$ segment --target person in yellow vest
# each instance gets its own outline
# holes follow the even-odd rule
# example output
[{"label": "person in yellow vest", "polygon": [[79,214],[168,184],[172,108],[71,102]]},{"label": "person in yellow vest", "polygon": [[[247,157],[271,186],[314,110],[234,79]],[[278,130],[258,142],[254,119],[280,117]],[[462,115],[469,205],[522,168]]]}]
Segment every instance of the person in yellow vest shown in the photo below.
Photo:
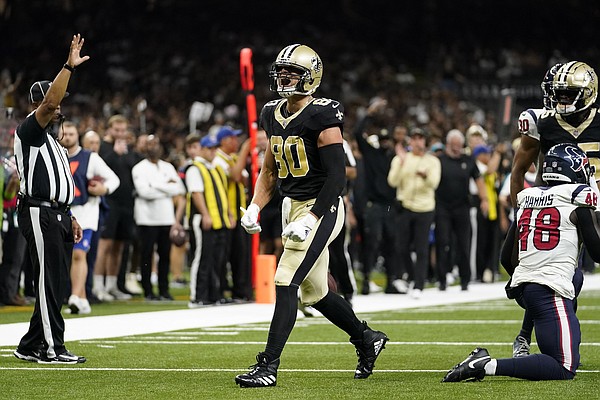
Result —
[{"label": "person in yellow vest", "polygon": [[[229,265],[231,273],[231,297],[234,302],[244,302],[252,299],[251,267],[249,250],[250,246],[250,236],[239,223],[242,216],[240,208],[247,208],[246,188],[250,174],[245,170],[250,148],[248,139],[240,148],[239,137],[243,130],[235,130],[230,126],[223,126],[217,132],[216,139],[219,144],[214,161],[215,166],[221,167],[227,176],[227,194],[230,212],[233,217],[232,227],[228,231],[227,240],[226,261]],[[227,268],[223,268],[221,280],[223,286],[229,285],[227,277]]]},{"label": "person in yellow vest", "polygon": [[192,260],[190,274],[190,296],[189,309],[219,303],[223,297],[220,281],[220,273],[225,263],[225,249],[227,231],[231,226],[226,188],[227,177],[222,169],[213,165],[218,143],[214,137],[206,136],[201,139],[199,156],[195,157],[185,172],[185,182],[187,189],[186,217],[189,218],[190,234],[190,240],[195,242],[195,250]]},{"label": "person in yellow vest", "polygon": [[501,160],[501,153],[491,146],[485,145],[478,145],[473,150],[473,156],[483,179],[487,200],[488,198],[488,210],[486,214],[479,210],[477,214],[477,232],[476,255],[476,280],[486,282],[492,282],[498,273],[498,265],[500,246],[500,235],[498,209],[498,200],[497,187],[498,175],[497,171]]}]

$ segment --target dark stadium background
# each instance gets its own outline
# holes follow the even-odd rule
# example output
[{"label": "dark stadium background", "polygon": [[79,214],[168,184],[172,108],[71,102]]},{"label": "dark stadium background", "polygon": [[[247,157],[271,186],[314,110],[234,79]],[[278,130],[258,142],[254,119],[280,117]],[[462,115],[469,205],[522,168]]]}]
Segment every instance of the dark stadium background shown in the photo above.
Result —
[{"label": "dark stadium background", "polygon": [[[103,104],[110,101],[134,106],[141,98],[148,99],[148,129],[163,129],[162,125],[169,124],[176,134],[185,134],[189,127],[178,119],[187,114],[192,101],[212,102],[220,111],[233,103],[243,113],[244,98],[239,85],[239,50],[244,47],[253,48],[258,106],[274,97],[267,89],[267,69],[279,49],[290,43],[301,42],[314,47],[324,60],[325,78],[318,95],[342,99],[351,123],[353,109],[376,95],[397,99],[393,103],[401,116],[414,96],[427,100],[429,91],[444,88],[485,111],[498,112],[501,88],[513,88],[516,95],[515,114],[524,107],[540,107],[539,83],[547,67],[558,60],[578,59],[598,68],[599,62],[598,38],[600,15],[600,3],[581,0],[557,1],[433,1],[355,1],[345,0],[285,2],[261,1],[90,0],[0,0],[0,70],[7,71],[13,79],[22,72],[23,78],[16,94],[15,117],[22,118],[27,111],[26,92],[32,82],[39,79],[52,79],[66,58],[70,34],[81,32],[87,41],[83,53],[93,57],[75,73],[70,86],[73,95],[63,106],[71,114],[96,113],[101,117]],[[243,114],[234,114],[234,122],[244,125]]]}]

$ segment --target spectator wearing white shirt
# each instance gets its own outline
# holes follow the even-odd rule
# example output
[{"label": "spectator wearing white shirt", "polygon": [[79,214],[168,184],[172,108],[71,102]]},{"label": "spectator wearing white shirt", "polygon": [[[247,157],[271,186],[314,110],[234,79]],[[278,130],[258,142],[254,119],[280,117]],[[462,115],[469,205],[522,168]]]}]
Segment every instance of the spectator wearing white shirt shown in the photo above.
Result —
[{"label": "spectator wearing white shirt", "polygon": [[120,186],[120,181],[116,174],[111,170],[97,153],[82,149],[79,143],[78,131],[74,123],[67,121],[62,124],[59,142],[67,149],[70,166],[75,184],[75,197],[71,207],[71,211],[81,225],[83,232],[82,240],[74,245],[70,275],[71,279],[71,294],[68,300],[69,312],[76,314],[90,314],[91,308],[86,293],[85,285],[89,272],[87,260],[87,254],[89,250],[93,233],[98,230],[100,197],[113,192]]},{"label": "spectator wearing white shirt", "polygon": [[[147,157],[135,165],[132,170],[132,177],[136,193],[134,209],[134,217],[138,230],[141,246],[141,264],[142,286],[147,300],[174,300],[169,292],[170,247],[171,243],[169,236],[170,228],[175,222],[174,198],[185,193],[185,188],[174,166],[166,161],[161,160],[162,150],[159,138],[149,134],[147,144]],[[158,255],[158,276],[159,296],[154,294],[151,281],[152,262],[155,248]]]}]

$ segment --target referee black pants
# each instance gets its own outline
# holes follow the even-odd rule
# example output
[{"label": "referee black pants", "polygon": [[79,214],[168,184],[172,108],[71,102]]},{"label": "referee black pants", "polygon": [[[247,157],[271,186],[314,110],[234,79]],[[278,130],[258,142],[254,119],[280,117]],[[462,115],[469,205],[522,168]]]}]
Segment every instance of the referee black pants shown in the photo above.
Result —
[{"label": "referee black pants", "polygon": [[24,205],[19,210],[18,219],[20,228],[27,242],[27,250],[34,269],[34,276],[36,301],[28,332],[22,337],[18,349],[25,350],[43,349],[49,358],[65,352],[64,339],[65,324],[61,314],[62,302],[67,294],[69,281],[69,269],[74,241],[72,230],[72,225],[69,215],[58,210],[44,207],[32,207]]}]

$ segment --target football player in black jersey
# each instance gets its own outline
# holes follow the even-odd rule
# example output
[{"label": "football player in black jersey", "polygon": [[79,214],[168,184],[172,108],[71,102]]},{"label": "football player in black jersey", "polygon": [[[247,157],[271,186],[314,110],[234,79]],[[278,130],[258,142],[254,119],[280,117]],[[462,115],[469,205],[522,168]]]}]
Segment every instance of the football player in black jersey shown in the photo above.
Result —
[{"label": "football player in black jersey", "polygon": [[[531,127],[527,129],[520,127],[521,135],[521,143],[514,159],[511,175],[511,203],[515,204],[517,195],[524,187],[523,178],[531,164],[538,161],[538,157],[543,156],[552,146],[562,143],[575,143],[587,153],[591,163],[597,170],[600,165],[600,115],[595,104],[598,92],[598,78],[593,68],[585,63],[577,61],[572,61],[561,65],[557,70],[553,72],[549,84],[550,100],[547,104],[545,94],[545,112],[541,113],[537,122],[537,133],[533,135],[529,134]],[[539,169],[537,183],[541,183],[541,173]],[[545,75],[551,74],[552,68]]]},{"label": "football player in black jersey", "polygon": [[269,142],[251,203],[240,221],[248,233],[258,233],[261,229],[257,221],[260,209],[268,203],[279,181],[282,198],[282,214],[284,251],[279,261],[275,276],[276,292],[275,308],[264,352],[259,352],[256,358],[257,362],[248,373],[237,375],[234,381],[242,387],[264,387],[276,385],[280,356],[296,321],[298,292],[302,303],[313,307],[350,336],[350,341],[356,348],[358,362],[354,378],[363,379],[371,375],[376,360],[388,339],[384,333],[370,329],[366,323],[358,320],[351,307],[343,298],[328,290],[328,246],[339,233],[344,222],[344,208],[341,195],[345,182],[345,163],[342,134],[344,110],[339,101],[312,96],[320,84],[323,72],[323,65],[317,53],[306,45],[292,44],[281,50],[270,70],[271,90],[276,92],[283,98],[266,103],[260,115],[260,125],[267,133]]}]

